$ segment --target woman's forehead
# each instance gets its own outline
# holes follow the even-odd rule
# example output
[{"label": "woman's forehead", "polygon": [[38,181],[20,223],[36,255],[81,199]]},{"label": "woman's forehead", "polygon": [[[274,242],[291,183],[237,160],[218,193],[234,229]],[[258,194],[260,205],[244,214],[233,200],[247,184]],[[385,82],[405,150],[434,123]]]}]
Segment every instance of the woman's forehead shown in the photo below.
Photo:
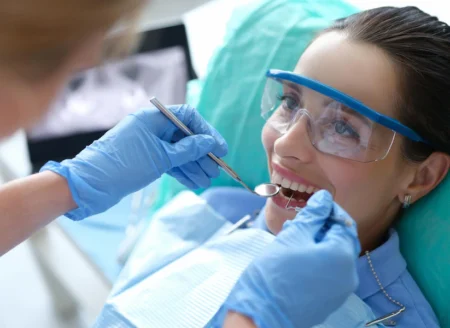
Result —
[{"label": "woman's forehead", "polygon": [[379,112],[393,117],[398,89],[398,81],[394,64],[383,51],[371,45],[356,42],[351,40],[343,32],[328,32],[318,37],[305,51],[301,57],[295,69],[295,73],[317,80],[351,96]]}]

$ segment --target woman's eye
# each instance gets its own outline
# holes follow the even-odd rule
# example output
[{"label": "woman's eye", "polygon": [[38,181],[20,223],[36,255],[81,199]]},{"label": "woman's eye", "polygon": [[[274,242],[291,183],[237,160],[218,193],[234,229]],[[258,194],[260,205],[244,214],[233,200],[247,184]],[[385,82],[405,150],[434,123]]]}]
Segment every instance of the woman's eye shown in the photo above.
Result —
[{"label": "woman's eye", "polygon": [[294,110],[298,109],[298,101],[291,96],[287,95],[281,95],[277,97],[282,103],[282,104],[285,109]]},{"label": "woman's eye", "polygon": [[334,123],[334,128],[336,133],[342,136],[355,138],[359,139],[360,137],[359,135],[347,122],[343,121],[337,121],[335,122]]}]

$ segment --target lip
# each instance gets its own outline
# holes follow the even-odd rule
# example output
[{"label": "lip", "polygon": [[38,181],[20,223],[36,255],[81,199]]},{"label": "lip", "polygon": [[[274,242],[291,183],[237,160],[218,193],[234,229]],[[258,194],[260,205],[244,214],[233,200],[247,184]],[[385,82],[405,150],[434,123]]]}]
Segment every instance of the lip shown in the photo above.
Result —
[{"label": "lip", "polygon": [[284,177],[285,177],[290,180],[297,183],[306,185],[307,186],[311,186],[318,189],[323,189],[325,188],[316,185],[300,177],[294,173],[290,170],[281,166],[280,165],[273,162],[272,163],[272,169],[279,174]]},{"label": "lip", "polygon": [[[306,201],[302,200],[298,201],[298,200],[291,199],[290,204],[289,201],[290,200],[280,194],[278,194],[270,199],[275,205],[285,210],[291,211],[295,211],[295,208],[302,208],[306,206]],[[290,209],[286,208],[289,202],[289,204],[289,208]]]},{"label": "lip", "polygon": [[[272,202],[277,206],[283,209],[291,211],[295,211],[295,208],[302,208],[306,206],[307,202],[304,200],[299,200],[291,199],[291,201],[285,197],[280,193],[279,194],[271,198]],[[322,188],[312,183],[307,180],[300,177],[298,175],[276,163],[272,162],[272,170],[292,181],[295,182],[316,188],[320,189]],[[289,209],[285,207],[289,204]]]}]

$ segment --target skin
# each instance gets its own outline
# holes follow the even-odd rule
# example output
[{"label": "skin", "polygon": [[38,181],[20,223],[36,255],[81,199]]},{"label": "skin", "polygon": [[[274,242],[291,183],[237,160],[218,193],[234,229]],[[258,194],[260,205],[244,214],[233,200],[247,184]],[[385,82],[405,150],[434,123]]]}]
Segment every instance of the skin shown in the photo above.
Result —
[{"label": "skin", "polygon": [[[60,68],[43,80],[31,82],[19,77],[5,67],[0,67],[0,140],[21,128],[29,127],[41,118],[48,110],[52,101],[65,84],[74,73],[92,66],[98,63],[101,55],[103,42],[105,34],[100,32],[94,34],[79,45],[71,54]],[[76,207],[69,190],[66,180],[55,173],[45,172],[14,181],[14,182],[0,186],[0,213],[8,213],[0,219],[0,256],[27,238],[34,232],[51,222],[59,216]]]},{"label": "skin", "polygon": [[[263,129],[262,139],[267,155],[269,171],[273,172],[273,162],[313,185],[334,191],[335,199],[357,222],[362,251],[372,250],[382,244],[385,239],[386,233],[400,211],[405,195],[412,195],[412,203],[426,195],[440,183],[447,173],[450,165],[449,156],[441,153],[434,153],[423,163],[413,164],[405,160],[401,152],[402,138],[397,136],[387,157],[381,161],[369,163],[361,163],[321,153],[312,146],[306,130],[306,120],[300,120],[282,136],[267,123]],[[352,42],[343,33],[329,32],[316,39],[304,53],[293,72],[319,81],[343,92],[362,102],[380,113],[396,118],[395,101],[399,88],[399,82],[394,65],[386,55],[374,46]],[[283,223],[294,218],[297,213],[278,206],[269,198],[266,208],[266,224],[273,234],[277,234],[281,231]],[[256,327],[249,318],[231,312],[225,322],[224,327]],[[308,96],[304,98],[308,104]]]},{"label": "skin", "polygon": [[[380,237],[391,223],[398,211],[405,194],[411,194],[414,201],[428,193],[442,180],[448,169],[449,161],[447,156],[437,153],[419,165],[407,165],[400,157],[400,139],[396,140],[390,154],[384,161],[368,164],[352,162],[319,153],[307,142],[302,124],[298,124],[282,137],[266,126],[263,132],[263,142],[267,152],[270,167],[273,160],[301,176],[307,176],[310,181],[317,184],[330,183],[336,187],[336,199],[356,220],[359,224],[363,249],[379,243]],[[349,94],[383,113],[394,116],[393,103],[396,93],[397,83],[390,61],[372,46],[352,44],[341,35],[335,35],[336,41],[329,35],[324,35],[315,41],[302,57],[295,72],[314,78]],[[4,213],[0,221],[0,256],[62,214],[76,207],[65,179],[51,172],[44,172],[0,186],[0,213]],[[18,129],[30,126],[46,113],[52,100],[73,73],[98,63],[105,33],[98,33],[75,49],[62,66],[51,76],[37,83],[23,81],[5,67],[0,67],[0,138],[6,137]],[[267,208],[268,227],[277,234],[286,218],[293,218],[295,214],[277,207],[269,201]],[[251,320],[237,313],[230,313],[224,323],[224,327],[256,327]]]},{"label": "skin", "polygon": [[104,37],[104,33],[97,33],[78,46],[59,69],[52,74],[46,77],[44,81],[40,80],[33,82],[27,81],[6,68],[0,66],[0,113],[1,117],[0,126],[0,140],[5,137],[14,133],[17,129],[30,127],[45,115],[55,97],[74,73],[78,72],[93,66],[100,62]]},{"label": "skin", "polygon": [[[73,199],[67,182],[64,178],[52,172],[46,171],[2,185],[0,189],[0,213],[5,214],[0,217],[0,256],[25,240],[35,232],[65,213],[77,207]],[[65,64],[56,72],[45,80],[33,83],[20,79],[12,72],[0,66],[0,140],[12,134],[19,129],[28,127],[34,124],[46,114],[53,100],[71,76],[75,72],[91,67],[99,63],[105,32],[95,34],[95,35],[80,45],[67,60]],[[238,313],[230,313],[227,317],[223,327],[244,328],[251,328],[256,327],[250,319]]]},{"label": "skin", "polygon": [[[269,170],[273,173],[273,162],[315,185],[327,189],[331,184],[335,188],[335,201],[343,207],[358,223],[358,231],[363,251],[372,250],[382,244],[388,230],[400,211],[405,195],[412,195],[413,202],[429,192],[442,180],[448,170],[449,164],[448,156],[436,153],[423,163],[413,164],[403,159],[401,151],[402,137],[397,135],[388,156],[384,160],[368,163],[357,162],[322,153],[312,146],[306,130],[306,119],[301,119],[282,136],[267,123],[263,130],[262,139],[267,154]],[[344,33],[329,32],[316,39],[304,53],[295,68],[295,73],[314,79],[341,91],[362,102],[380,113],[396,118],[395,100],[399,89],[399,82],[394,64],[382,51],[371,45],[352,42]],[[289,211],[276,205],[273,201],[269,199],[266,209],[266,220],[269,229],[276,234],[280,231],[284,222],[295,217],[295,212]],[[310,99],[305,94],[305,101],[307,104]]]},{"label": "skin", "polygon": [[[0,186],[0,213],[7,213],[0,219],[0,256],[27,238],[33,233],[66,212],[74,209],[76,205],[71,196],[66,180],[55,173],[47,172],[31,176]],[[96,33],[76,48],[63,65],[51,75],[44,80],[32,83],[23,79],[4,67],[0,67],[0,139],[14,133],[17,129],[29,127],[43,116],[48,110],[52,101],[68,80],[73,73],[97,64],[101,55],[104,33]]]}]

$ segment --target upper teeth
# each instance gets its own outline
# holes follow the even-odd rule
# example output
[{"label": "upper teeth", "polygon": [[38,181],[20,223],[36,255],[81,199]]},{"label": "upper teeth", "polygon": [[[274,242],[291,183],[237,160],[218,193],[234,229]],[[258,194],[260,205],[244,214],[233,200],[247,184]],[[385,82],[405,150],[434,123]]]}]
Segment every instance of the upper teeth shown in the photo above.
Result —
[{"label": "upper teeth", "polygon": [[287,178],[283,177],[276,172],[274,172],[272,176],[272,183],[278,184],[282,186],[284,188],[288,188],[295,191],[306,192],[310,194],[314,192],[320,191],[319,190],[319,189],[312,186],[309,186],[304,184],[300,184],[297,182],[293,182]]}]

